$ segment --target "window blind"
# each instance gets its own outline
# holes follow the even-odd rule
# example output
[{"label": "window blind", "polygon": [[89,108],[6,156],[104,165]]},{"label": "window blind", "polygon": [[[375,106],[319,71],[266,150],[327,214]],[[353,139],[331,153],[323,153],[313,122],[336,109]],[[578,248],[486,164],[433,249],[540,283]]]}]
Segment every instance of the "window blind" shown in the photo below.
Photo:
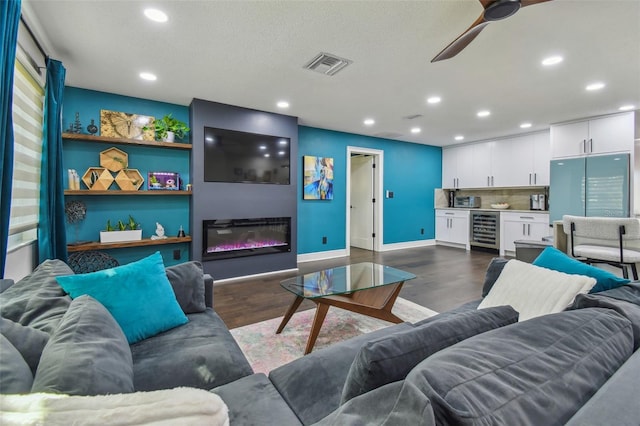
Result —
[{"label": "window blind", "polygon": [[13,99],[14,162],[9,233],[9,250],[14,247],[36,239],[38,222],[40,167],[42,151],[42,133],[44,90],[41,84],[35,80],[22,62],[18,59],[15,64]]}]

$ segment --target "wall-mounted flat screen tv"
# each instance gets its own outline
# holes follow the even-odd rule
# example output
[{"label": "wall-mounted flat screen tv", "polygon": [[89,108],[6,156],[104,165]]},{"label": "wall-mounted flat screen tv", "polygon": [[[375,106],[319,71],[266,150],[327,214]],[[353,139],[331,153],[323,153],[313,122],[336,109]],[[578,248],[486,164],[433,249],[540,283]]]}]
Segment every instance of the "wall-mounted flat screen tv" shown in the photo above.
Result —
[{"label": "wall-mounted flat screen tv", "polygon": [[276,184],[286,185],[290,184],[290,138],[205,127],[204,132],[204,182],[218,182]]}]

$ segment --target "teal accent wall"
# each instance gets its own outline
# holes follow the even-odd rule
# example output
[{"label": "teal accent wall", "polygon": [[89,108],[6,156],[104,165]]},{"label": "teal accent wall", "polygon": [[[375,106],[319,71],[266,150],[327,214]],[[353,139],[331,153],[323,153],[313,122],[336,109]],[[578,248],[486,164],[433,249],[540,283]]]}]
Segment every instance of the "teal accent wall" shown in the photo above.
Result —
[{"label": "teal accent wall", "polygon": [[[394,198],[383,198],[383,243],[387,244],[435,239],[434,189],[441,187],[442,164],[440,147],[417,144],[302,126],[299,126],[299,158],[291,161],[299,161],[300,167],[298,193],[298,254],[346,249],[346,175],[347,147],[351,146],[381,150],[384,151],[384,175],[383,190],[394,191]],[[327,201],[302,199],[302,158],[306,155],[329,157],[334,157],[334,200]],[[322,244],[322,236],[327,236],[327,244]],[[421,234],[423,228],[425,233]]]},{"label": "teal accent wall", "polygon": [[[156,222],[162,223],[166,236],[176,236],[181,225],[187,235],[191,235],[190,218],[190,196],[65,196],[66,200],[81,200],[87,207],[87,216],[79,225],[67,225],[67,242],[72,243],[78,241],[99,241],[99,231],[104,229],[108,218],[113,225],[119,220],[127,221],[129,213],[140,223],[143,231],[143,238],[149,238],[155,234]],[[126,152],[129,156],[129,168],[138,169],[146,181],[140,191],[147,189],[147,173],[151,171],[167,171],[180,173],[183,185],[190,183],[190,150],[167,149],[131,145],[109,144],[67,140],[63,142],[63,163],[65,169],[76,169],[81,177],[89,167],[99,166],[99,153],[113,146]],[[184,106],[72,87],[65,87],[63,114],[63,128],[68,129],[78,111],[84,134],[92,118],[96,126],[100,127],[100,109],[155,116],[159,118],[170,113],[175,117],[189,124],[189,108]],[[156,251],[160,251],[166,265],[184,262],[190,259],[190,247],[188,243],[111,250],[107,251],[122,264],[137,260]],[[173,260],[173,250],[180,250],[180,260]],[[118,188],[114,181],[111,189]],[[65,173],[65,189],[68,186]],[[82,190],[87,188],[81,183]]]}]

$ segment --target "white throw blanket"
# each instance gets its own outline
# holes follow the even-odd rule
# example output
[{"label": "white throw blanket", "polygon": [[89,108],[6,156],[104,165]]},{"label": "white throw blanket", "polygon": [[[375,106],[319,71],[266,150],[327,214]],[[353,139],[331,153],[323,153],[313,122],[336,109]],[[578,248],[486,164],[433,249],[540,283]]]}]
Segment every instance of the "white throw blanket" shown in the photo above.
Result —
[{"label": "white throw blanket", "polygon": [[218,395],[200,389],[180,387],[175,389],[97,396],[73,396],[58,394],[39,393],[18,395],[0,395],[0,426],[16,425],[144,425],[165,426],[182,424],[186,425],[204,425],[229,426],[227,406]]}]

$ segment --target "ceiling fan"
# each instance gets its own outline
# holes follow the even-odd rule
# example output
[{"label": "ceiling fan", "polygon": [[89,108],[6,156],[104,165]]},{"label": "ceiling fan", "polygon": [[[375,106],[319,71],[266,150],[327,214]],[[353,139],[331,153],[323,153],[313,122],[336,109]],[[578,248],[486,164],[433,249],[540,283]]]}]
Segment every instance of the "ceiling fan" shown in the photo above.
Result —
[{"label": "ceiling fan", "polygon": [[432,63],[453,57],[459,53],[476,38],[479,33],[491,22],[501,20],[509,17],[515,14],[520,8],[546,2],[552,0],[479,0],[485,10],[474,23],[463,33],[431,60]]}]

